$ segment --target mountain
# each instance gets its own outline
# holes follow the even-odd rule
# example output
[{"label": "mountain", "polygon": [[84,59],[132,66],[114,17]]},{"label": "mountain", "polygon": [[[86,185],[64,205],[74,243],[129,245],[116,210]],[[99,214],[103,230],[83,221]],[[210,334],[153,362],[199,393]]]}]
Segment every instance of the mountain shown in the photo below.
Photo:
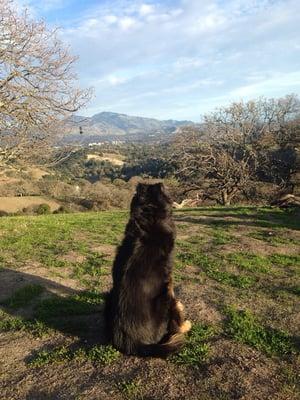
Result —
[{"label": "mountain", "polygon": [[193,125],[193,122],[189,121],[163,120],[159,120],[152,118],[139,117],[111,112],[102,112],[89,117],[73,116],[69,124],[71,135],[65,136],[65,141],[70,142],[80,140],[81,142],[88,143],[106,141],[143,141],[156,140],[167,135],[174,133],[178,127],[189,125]]}]

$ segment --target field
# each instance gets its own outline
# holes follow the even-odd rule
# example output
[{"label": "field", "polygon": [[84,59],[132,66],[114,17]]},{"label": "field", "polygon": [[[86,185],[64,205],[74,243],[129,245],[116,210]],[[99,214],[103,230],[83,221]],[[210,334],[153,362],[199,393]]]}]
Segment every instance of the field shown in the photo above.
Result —
[{"label": "field", "polygon": [[193,322],[193,328],[182,351],[166,360],[123,356],[105,342],[102,312],[104,294],[111,286],[110,270],[116,246],[121,239],[128,214],[122,211],[95,213],[0,218],[0,398],[5,400],[96,399],[102,400],[133,399],[155,400],[164,399],[223,400],[235,399],[284,400],[300,399],[300,218],[299,211],[285,211],[269,208],[233,207],[229,208],[209,208],[180,210],[174,213],[177,229],[177,239],[174,275],[176,295],[185,304],[187,317]]},{"label": "field", "polygon": [[53,211],[59,208],[60,204],[54,200],[45,197],[39,196],[23,196],[19,197],[13,196],[15,197],[0,197],[0,211],[4,211],[8,213],[15,213],[23,210],[24,208],[38,206],[41,204],[48,204],[52,212]]}]

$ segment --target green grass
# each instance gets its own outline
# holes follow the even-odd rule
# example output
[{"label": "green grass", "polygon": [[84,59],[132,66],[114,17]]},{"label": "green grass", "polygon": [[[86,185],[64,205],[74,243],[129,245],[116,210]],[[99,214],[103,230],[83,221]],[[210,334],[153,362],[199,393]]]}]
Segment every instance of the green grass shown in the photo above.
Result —
[{"label": "green grass", "polygon": [[212,257],[202,253],[200,250],[198,251],[191,247],[186,245],[185,243],[181,243],[181,252],[178,254],[179,266],[190,265],[197,266],[203,270],[208,277],[217,281],[218,282],[239,288],[247,288],[252,286],[256,283],[256,278],[252,276],[245,275],[239,274],[235,274],[231,272],[226,271],[226,264],[220,259]]},{"label": "green grass", "polygon": [[61,346],[50,350],[42,350],[36,353],[28,362],[29,365],[33,367],[41,367],[50,364],[55,363],[59,363],[68,362],[72,360],[89,361],[94,363],[98,363],[102,365],[108,365],[114,362],[120,357],[120,353],[111,346],[109,345],[98,345],[88,349],[81,347],[74,350],[69,348],[65,346]]},{"label": "green grass", "polygon": [[117,386],[120,391],[124,396],[125,398],[129,400],[138,399],[142,399],[142,395],[143,389],[141,381],[137,379],[132,379],[134,380],[124,380],[121,382],[117,384]]},{"label": "green grass", "polygon": [[214,334],[214,328],[204,325],[198,323],[194,325],[188,335],[187,334],[186,342],[182,350],[177,354],[171,357],[171,361],[178,364],[183,365],[194,367],[198,367],[202,365],[208,358],[210,346],[206,343]]},{"label": "green grass", "polygon": [[226,255],[226,259],[231,263],[237,267],[242,270],[246,270],[251,272],[268,273],[271,271],[271,262],[268,258],[263,256],[245,252],[237,252],[235,253],[230,253]]},{"label": "green grass", "polygon": [[256,278],[255,277],[239,275],[220,270],[218,269],[214,268],[212,269],[208,269],[206,272],[209,277],[221,283],[225,284],[242,289],[251,287],[255,284],[256,280]]},{"label": "green grass", "polygon": [[117,360],[120,356],[120,353],[110,345],[97,345],[99,346],[95,346],[91,349],[86,352],[86,357],[91,361],[99,363],[103,365],[108,365],[112,363]]},{"label": "green grass", "polygon": [[45,320],[52,318],[68,316],[89,314],[93,313],[97,311],[104,300],[102,295],[98,293],[90,292],[82,292],[82,293],[75,295],[67,297],[52,297],[42,300],[37,306],[35,312],[35,316],[40,319]]},{"label": "green grass", "polygon": [[268,355],[273,355],[282,356],[290,354],[296,351],[296,349],[290,337],[286,332],[268,328],[260,324],[251,312],[247,310],[238,310],[234,308],[227,308],[226,312],[227,318],[225,329],[227,334],[234,339],[262,351]]},{"label": "green grass", "polygon": [[220,228],[218,228],[214,230],[213,235],[212,244],[216,246],[225,244],[232,243],[235,241],[235,238],[231,235],[226,232]]},{"label": "green grass", "polygon": [[[81,363],[83,368],[92,368],[95,363],[102,377],[103,366],[112,365],[103,371],[110,381],[114,395],[128,399],[160,398],[155,389],[158,368],[168,368],[174,372],[174,378],[182,388],[180,381],[184,375],[189,383],[197,377],[202,389],[194,395],[199,398],[229,399],[235,396],[238,389],[234,378],[243,370],[241,380],[247,379],[248,373],[245,356],[235,363],[237,352],[247,352],[246,345],[255,348],[249,356],[258,357],[266,361],[266,372],[262,377],[276,375],[280,385],[286,383],[294,387],[297,378],[296,374],[282,372],[284,365],[296,370],[299,360],[296,338],[297,334],[296,319],[300,292],[299,271],[300,257],[289,253],[291,241],[284,236],[297,238],[299,223],[294,214],[268,208],[240,207],[211,207],[175,212],[175,218],[182,219],[178,229],[183,239],[177,241],[175,277],[184,289],[184,301],[195,319],[200,312],[204,321],[216,321],[214,328],[197,322],[186,336],[186,344],[177,355],[171,356],[164,367],[165,360],[145,360],[134,357],[123,356],[110,346],[90,346],[86,343],[97,343],[103,334],[103,322],[100,315],[103,310],[103,296],[100,292],[106,290],[110,284],[111,257],[97,252],[114,245],[120,243],[128,216],[126,212],[109,212],[0,218],[0,269],[0,280],[6,273],[6,268],[13,268],[15,277],[30,279],[30,265],[34,262],[34,271],[41,265],[43,278],[38,282],[60,276],[61,292],[71,294],[64,297],[45,291],[39,298],[38,290],[23,289],[12,294],[0,314],[0,328],[4,344],[14,340],[17,346],[22,346],[23,340],[32,341],[32,335],[45,339],[39,341],[40,350],[25,361],[29,366],[57,370],[55,363],[64,363],[61,368],[73,369]],[[257,244],[257,252],[249,253],[246,240],[239,242],[236,234],[239,230],[247,235],[254,230],[261,242],[249,241],[251,246]],[[225,361],[221,368],[232,368],[225,389],[223,377],[206,374],[207,369],[214,371],[220,358]],[[80,286],[86,290],[76,294],[65,290],[70,277]],[[261,249],[265,246],[269,252],[275,242],[283,248],[273,247],[273,255],[263,255]],[[238,248],[229,255],[222,246],[230,243]],[[224,311],[224,304],[236,304],[242,311],[232,308]],[[233,358],[226,360],[229,346]],[[141,372],[143,381],[139,380],[140,368],[147,368]],[[28,371],[36,377],[41,371]],[[273,322],[281,329],[271,329]],[[263,240],[266,231],[272,233]],[[11,370],[18,369],[17,361]],[[32,315],[26,319],[19,315]],[[144,376],[149,377],[149,382],[145,382]],[[275,358],[267,361],[266,356]]]},{"label": "green grass", "polygon": [[104,268],[109,266],[112,261],[108,260],[106,255],[95,253],[93,253],[88,256],[84,262],[76,264],[73,269],[73,277],[77,278],[80,281],[84,280],[84,276],[88,275],[90,277],[99,277],[107,273]]},{"label": "green grass", "polygon": [[7,233],[0,237],[0,251],[3,255],[3,259],[8,262],[12,257],[14,260],[14,267],[18,263],[28,260],[33,260],[41,262],[49,266],[57,256],[68,253],[70,251],[75,251],[85,255],[89,254],[89,249],[87,243],[92,243],[90,242],[117,245],[124,229],[124,225],[128,216],[128,212],[118,211],[112,212],[65,214],[56,215],[28,216],[4,218],[0,219],[0,230]]},{"label": "green grass", "polygon": [[293,294],[297,296],[300,296],[300,285],[298,286],[294,286],[287,288],[287,292],[288,291]]},{"label": "green grass", "polygon": [[7,299],[0,303],[1,304],[12,309],[16,309],[27,306],[28,305],[35,299],[40,296],[44,289],[41,285],[33,284],[29,284],[15,291],[11,297]]},{"label": "green grass", "polygon": [[0,332],[10,332],[23,331],[31,334],[37,337],[43,337],[48,335],[53,331],[44,323],[40,321],[36,320],[27,320],[21,317],[14,317],[10,316],[2,311],[0,311]]},{"label": "green grass", "polygon": [[299,243],[296,239],[285,236],[287,235],[286,231],[280,230],[281,231],[275,230],[263,230],[259,231],[249,232],[248,236],[264,242],[266,242],[272,245],[272,246],[287,245],[295,244]]},{"label": "green grass", "polygon": [[300,256],[298,255],[288,255],[278,254],[274,254],[270,256],[269,259],[272,263],[282,267],[300,267]]},{"label": "green grass", "polygon": [[279,208],[275,209],[267,207],[262,207],[257,210],[257,216],[256,214],[257,222],[257,226],[272,228],[279,228],[281,229],[286,228],[294,230],[300,230],[299,215],[298,211],[296,209],[284,210]]}]

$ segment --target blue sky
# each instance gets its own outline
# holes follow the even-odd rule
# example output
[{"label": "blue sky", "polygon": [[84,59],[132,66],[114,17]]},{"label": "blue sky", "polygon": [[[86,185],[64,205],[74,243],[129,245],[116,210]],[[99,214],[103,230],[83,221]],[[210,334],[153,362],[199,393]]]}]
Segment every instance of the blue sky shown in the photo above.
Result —
[{"label": "blue sky", "polygon": [[71,45],[72,52],[80,57],[76,67],[81,86],[94,86],[94,97],[82,114],[89,115],[103,111],[112,111],[149,117],[199,120],[201,115],[236,100],[255,98],[260,96],[277,97],[292,93],[300,94],[300,0],[221,0],[217,1],[201,0],[98,0],[44,0],[19,0],[27,5],[35,16],[42,17],[51,25],[61,26],[61,38]]}]

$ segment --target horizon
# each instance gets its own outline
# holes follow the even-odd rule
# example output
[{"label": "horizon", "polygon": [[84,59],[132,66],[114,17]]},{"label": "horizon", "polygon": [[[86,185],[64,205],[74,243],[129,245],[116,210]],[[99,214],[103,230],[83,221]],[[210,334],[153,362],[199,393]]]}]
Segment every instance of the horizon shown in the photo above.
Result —
[{"label": "horizon", "polygon": [[200,123],[190,120],[175,120],[172,118],[166,118],[168,119],[162,118],[157,118],[149,117],[142,115],[135,115],[123,113],[120,113],[109,110],[105,111],[100,111],[95,113],[95,114],[88,116],[81,115],[76,113],[75,115],[78,117],[89,118],[91,118],[97,115],[105,113],[107,114],[111,114],[122,115],[132,118],[154,119],[161,121],[169,121],[173,120],[179,122],[191,122],[195,124]]},{"label": "horizon", "polygon": [[260,1],[232,0],[200,1],[194,0],[152,0],[148,1],[132,0],[89,0],[83,3],[78,0],[49,0],[42,2],[35,0],[17,0],[19,5],[28,7],[34,17],[43,18],[50,27],[61,26],[60,38],[71,46],[71,53],[80,57],[75,67],[81,86],[95,88],[95,95],[86,109],[79,110],[79,115],[90,116],[100,112],[110,112],[163,120],[188,120],[199,122],[202,115],[232,102],[262,97],[281,97],[290,93],[300,94],[300,3],[295,0],[266,0]]}]

